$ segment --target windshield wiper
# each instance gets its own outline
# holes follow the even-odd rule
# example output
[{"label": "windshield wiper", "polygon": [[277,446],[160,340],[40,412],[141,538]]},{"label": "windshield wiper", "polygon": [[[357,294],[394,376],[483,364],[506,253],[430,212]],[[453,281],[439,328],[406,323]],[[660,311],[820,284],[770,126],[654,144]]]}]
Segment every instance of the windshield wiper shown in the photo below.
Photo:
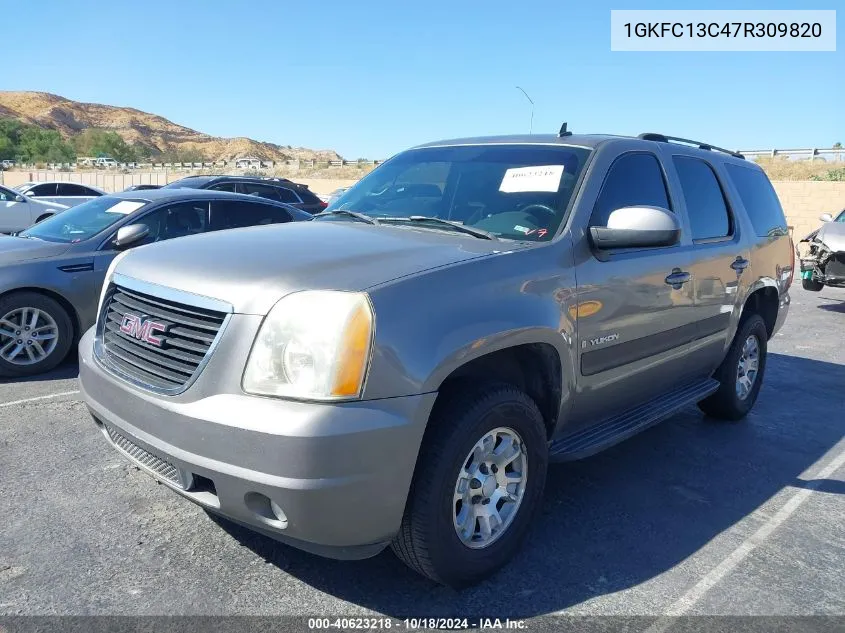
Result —
[{"label": "windshield wiper", "polygon": [[321,212],[313,217],[320,217],[337,214],[338,215],[343,215],[354,218],[363,222],[374,225],[379,223],[379,221],[365,214],[345,209],[339,209],[335,210]]},{"label": "windshield wiper", "polygon": [[465,225],[458,222],[448,220],[433,216],[412,215],[405,217],[383,217],[378,219],[383,222],[398,222],[405,221],[421,223],[429,222],[448,227],[455,231],[465,233],[481,239],[498,240],[496,236],[484,230]]}]

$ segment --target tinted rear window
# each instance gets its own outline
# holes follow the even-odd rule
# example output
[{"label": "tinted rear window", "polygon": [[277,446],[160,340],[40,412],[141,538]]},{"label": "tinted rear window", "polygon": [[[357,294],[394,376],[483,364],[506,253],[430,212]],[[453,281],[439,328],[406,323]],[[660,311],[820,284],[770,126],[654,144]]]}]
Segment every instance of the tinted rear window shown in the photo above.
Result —
[{"label": "tinted rear window", "polygon": [[740,198],[750,218],[757,236],[786,235],[788,231],[783,211],[775,190],[766,176],[761,170],[732,164],[726,166],[729,177],[739,192]]},{"label": "tinted rear window", "polygon": [[731,226],[729,214],[721,187],[711,167],[705,162],[697,158],[674,156],[673,162],[678,173],[694,240],[725,237],[731,234]]}]

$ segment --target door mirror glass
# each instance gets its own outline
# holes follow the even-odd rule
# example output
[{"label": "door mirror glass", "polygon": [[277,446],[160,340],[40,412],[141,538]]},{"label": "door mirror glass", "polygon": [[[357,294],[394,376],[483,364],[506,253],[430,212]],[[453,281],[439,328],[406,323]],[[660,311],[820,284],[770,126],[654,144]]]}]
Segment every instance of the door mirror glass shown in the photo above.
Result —
[{"label": "door mirror glass", "polygon": [[832,222],[833,220],[833,216],[829,213],[824,213],[818,218],[823,222]]},{"label": "door mirror glass", "polygon": [[606,249],[660,247],[676,245],[680,238],[681,227],[675,214],[664,208],[653,206],[631,206],[618,209],[610,214],[606,226],[594,226],[589,229],[593,244],[598,248]]},{"label": "door mirror glass", "polygon": [[114,248],[121,249],[129,247],[144,239],[149,233],[149,227],[144,224],[133,224],[119,228],[113,242]]}]

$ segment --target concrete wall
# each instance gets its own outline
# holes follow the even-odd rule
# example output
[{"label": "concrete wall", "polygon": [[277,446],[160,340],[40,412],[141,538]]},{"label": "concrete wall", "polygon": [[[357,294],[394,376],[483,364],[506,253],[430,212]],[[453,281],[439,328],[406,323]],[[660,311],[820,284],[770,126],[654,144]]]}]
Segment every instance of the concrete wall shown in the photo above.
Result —
[{"label": "concrete wall", "polygon": [[830,213],[835,216],[845,208],[845,182],[809,181],[775,181],[773,184],[786,214],[788,224],[793,227],[793,235],[796,242],[820,226],[822,222],[817,218],[823,213]]}]

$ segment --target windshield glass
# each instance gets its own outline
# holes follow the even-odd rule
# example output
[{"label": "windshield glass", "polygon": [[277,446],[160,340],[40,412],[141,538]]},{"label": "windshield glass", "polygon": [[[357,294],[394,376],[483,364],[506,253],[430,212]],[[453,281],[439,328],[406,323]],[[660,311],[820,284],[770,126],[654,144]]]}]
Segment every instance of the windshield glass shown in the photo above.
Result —
[{"label": "windshield glass", "polygon": [[[501,238],[540,241],[552,239],[561,223],[590,150],[566,146],[510,145],[475,145],[416,149],[402,153],[384,163],[330,204],[326,211],[348,210],[366,214],[376,219],[389,218],[405,219],[414,216],[436,217],[480,229]],[[355,221],[344,215],[331,215],[325,220]],[[443,229],[442,225],[431,223],[428,228]]]},{"label": "windshield glass", "polygon": [[130,213],[148,204],[146,200],[128,200],[106,195],[83,203],[46,219],[18,234],[23,237],[30,237],[55,242],[73,243],[88,239],[115,224]]}]

